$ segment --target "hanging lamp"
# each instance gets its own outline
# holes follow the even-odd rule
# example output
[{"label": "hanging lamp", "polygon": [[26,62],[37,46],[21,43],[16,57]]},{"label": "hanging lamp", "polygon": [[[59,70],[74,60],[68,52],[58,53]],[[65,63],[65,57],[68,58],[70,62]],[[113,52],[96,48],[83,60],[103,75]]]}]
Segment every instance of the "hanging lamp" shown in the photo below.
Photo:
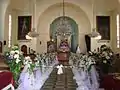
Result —
[{"label": "hanging lamp", "polygon": [[57,25],[56,32],[56,36],[59,36],[63,39],[67,38],[72,35],[72,28],[68,20],[66,19],[65,14],[65,5],[64,0],[63,0],[62,5],[62,9],[63,13],[62,11],[63,15],[60,19],[59,23]]},{"label": "hanging lamp", "polygon": [[92,10],[93,14],[92,12],[93,23],[92,32],[88,35],[91,37],[97,39],[101,39],[101,37],[100,33],[96,31],[96,29],[94,25],[94,0],[92,0]]},{"label": "hanging lamp", "polygon": [[26,39],[30,39],[38,37],[39,35],[36,31],[35,25],[36,21],[36,17],[35,19],[36,15],[36,0],[33,0],[33,11],[32,24],[33,25],[31,31],[26,35]]}]

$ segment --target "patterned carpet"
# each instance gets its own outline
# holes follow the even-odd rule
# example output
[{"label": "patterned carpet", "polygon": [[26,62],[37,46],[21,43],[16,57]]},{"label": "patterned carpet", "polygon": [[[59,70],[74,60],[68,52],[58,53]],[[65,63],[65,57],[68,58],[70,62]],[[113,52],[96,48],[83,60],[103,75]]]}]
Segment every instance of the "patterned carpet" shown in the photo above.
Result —
[{"label": "patterned carpet", "polygon": [[70,67],[66,67],[66,69],[64,66],[63,71],[64,73],[60,75],[57,75],[57,68],[54,68],[49,77],[46,81],[42,88],[40,89],[43,90],[76,90],[77,86],[76,82],[77,81],[73,80],[73,75],[72,71]]}]

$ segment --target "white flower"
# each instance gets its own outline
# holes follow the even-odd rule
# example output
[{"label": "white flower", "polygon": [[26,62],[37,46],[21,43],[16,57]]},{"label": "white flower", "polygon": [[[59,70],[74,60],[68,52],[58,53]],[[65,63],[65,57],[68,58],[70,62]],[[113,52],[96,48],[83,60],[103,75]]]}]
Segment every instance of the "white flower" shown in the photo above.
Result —
[{"label": "white flower", "polygon": [[27,64],[28,68],[30,68],[30,64]]},{"label": "white flower", "polygon": [[108,54],[111,56],[114,54],[110,53]]},{"label": "white flower", "polygon": [[24,60],[24,65],[27,65],[28,64],[28,60]]},{"label": "white flower", "polygon": [[17,65],[21,60],[17,58],[16,61]]},{"label": "white flower", "polygon": [[38,57],[37,57],[33,60],[38,61]]},{"label": "white flower", "polygon": [[39,66],[39,61],[35,62],[35,65],[38,66]]},{"label": "white flower", "polygon": [[24,58],[26,59],[24,60],[30,60],[30,57],[28,56]]},{"label": "white flower", "polygon": [[15,54],[14,57],[15,58],[19,59],[17,58],[19,58],[19,54]]},{"label": "white flower", "polygon": [[28,55],[26,58],[25,56],[24,65],[28,64],[32,64],[32,61],[30,57]]},{"label": "white flower", "polygon": [[102,54],[105,56],[109,55],[106,53],[108,52],[103,51]]},{"label": "white flower", "polygon": [[15,57],[12,55],[10,55],[9,58],[12,59]]},{"label": "white flower", "polygon": [[13,46],[12,49],[18,49],[18,46]]},{"label": "white flower", "polygon": [[93,54],[90,50],[89,53],[91,56]]},{"label": "white flower", "polygon": [[102,62],[106,64],[108,62],[106,60],[102,60],[104,61]]},{"label": "white flower", "polygon": [[11,55],[15,54],[15,51],[11,50],[10,52],[10,56]]},{"label": "white flower", "polygon": [[108,56],[106,56],[106,59],[110,59],[110,57]]},{"label": "white flower", "polygon": [[19,50],[15,50],[16,55],[17,54],[20,54]]},{"label": "white flower", "polygon": [[8,56],[9,54],[7,51],[6,55]]},{"label": "white flower", "polygon": [[30,59],[29,64],[32,64],[32,61]]}]

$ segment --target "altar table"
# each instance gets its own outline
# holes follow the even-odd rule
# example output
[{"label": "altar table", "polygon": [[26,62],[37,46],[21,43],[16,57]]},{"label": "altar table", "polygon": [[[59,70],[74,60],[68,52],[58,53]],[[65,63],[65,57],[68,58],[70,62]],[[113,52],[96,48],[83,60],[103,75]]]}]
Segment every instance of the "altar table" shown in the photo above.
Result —
[{"label": "altar table", "polygon": [[63,62],[68,62],[69,58],[69,56],[68,52],[59,52],[57,56],[58,57],[58,61]]}]

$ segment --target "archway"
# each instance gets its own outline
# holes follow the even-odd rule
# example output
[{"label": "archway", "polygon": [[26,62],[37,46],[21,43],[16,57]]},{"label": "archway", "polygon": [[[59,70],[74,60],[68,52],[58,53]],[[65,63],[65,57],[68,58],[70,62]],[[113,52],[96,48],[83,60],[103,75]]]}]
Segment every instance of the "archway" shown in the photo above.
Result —
[{"label": "archway", "polygon": [[[70,42],[71,49],[71,52],[76,52],[76,50],[78,43],[78,26],[74,20],[72,18],[65,16],[64,18],[68,21],[72,28],[72,35],[70,39],[71,44]],[[56,41],[57,41],[57,37],[55,33],[56,31],[57,23],[61,20],[59,19],[63,18],[63,16],[61,17],[59,17],[54,20],[50,25],[50,35],[52,38],[53,39]]]},{"label": "archway", "polygon": [[22,45],[21,47],[21,51],[22,51],[24,56],[27,56],[27,46],[26,45]]}]

